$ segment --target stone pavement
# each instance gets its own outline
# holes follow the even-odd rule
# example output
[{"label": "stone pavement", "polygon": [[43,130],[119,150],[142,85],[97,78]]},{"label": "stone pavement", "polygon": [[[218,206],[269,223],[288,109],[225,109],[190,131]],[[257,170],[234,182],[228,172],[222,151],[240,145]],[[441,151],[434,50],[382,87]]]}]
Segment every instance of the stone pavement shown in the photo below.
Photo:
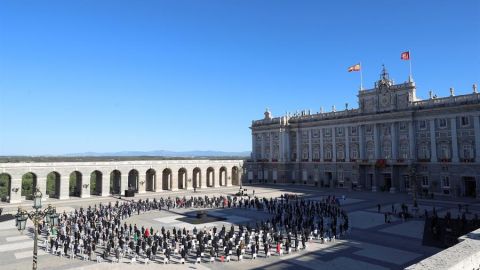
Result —
[{"label": "stone pavement", "polygon": [[[248,186],[249,191],[255,189],[255,195],[262,197],[276,197],[285,192],[296,193],[313,200],[334,194],[340,198],[345,194],[345,200],[340,200],[344,207],[348,211],[353,229],[347,237],[332,243],[323,244],[315,243],[310,244],[308,250],[279,257],[261,258],[239,262],[204,264],[197,265],[193,264],[170,264],[166,266],[157,263],[146,265],[141,264],[133,265],[124,263],[118,264],[85,262],[78,259],[71,260],[45,253],[40,246],[39,259],[39,269],[119,269],[126,266],[132,269],[147,269],[154,268],[177,269],[286,269],[294,268],[298,270],[303,269],[402,269],[440,251],[439,249],[422,246],[423,222],[421,218],[410,219],[405,222],[399,219],[392,219],[391,223],[385,224],[383,213],[378,213],[376,206],[380,203],[383,211],[390,211],[392,204],[411,204],[411,197],[405,194],[398,194],[363,192],[351,192],[343,190],[310,188],[298,186]],[[31,233],[27,231],[22,235],[14,228],[14,221],[0,222],[0,261],[2,270],[31,269],[33,241]],[[176,209],[171,211],[153,212],[132,217],[131,222],[153,227],[158,229],[162,226],[182,226],[176,219],[187,209]],[[264,214],[255,210],[223,209],[212,209],[213,215],[223,215],[227,220],[197,227],[209,226],[254,221],[263,218]],[[144,194],[134,199],[145,198],[191,195],[197,196],[210,195],[229,195],[237,191],[237,187],[203,191],[194,194],[190,191],[153,194]],[[88,200],[50,201],[61,211],[116,200],[115,198],[92,198]],[[434,207],[438,212],[455,211],[459,202],[419,200],[420,208],[430,211]],[[480,212],[480,205],[471,205],[470,209],[472,213]],[[15,206],[6,211],[15,212]],[[32,205],[24,204],[25,208]]]}]

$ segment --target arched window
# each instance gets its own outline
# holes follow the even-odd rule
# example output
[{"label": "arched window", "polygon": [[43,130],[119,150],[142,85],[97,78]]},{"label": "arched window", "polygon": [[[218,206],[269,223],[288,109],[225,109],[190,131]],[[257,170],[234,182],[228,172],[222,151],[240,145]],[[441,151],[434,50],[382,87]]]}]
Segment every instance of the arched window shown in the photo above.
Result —
[{"label": "arched window", "polygon": [[358,150],[358,146],[359,145],[355,144],[351,146],[351,150],[350,155],[351,159],[355,160],[359,158]]},{"label": "arched window", "polygon": [[465,159],[472,159],[473,157],[473,148],[471,144],[469,143],[464,143],[462,147],[462,158]]},{"label": "arched window", "polygon": [[430,153],[429,148],[427,143],[422,143],[419,148],[418,151],[418,155],[419,159],[429,159],[430,157]]},{"label": "arched window", "polygon": [[441,143],[440,148],[440,159],[441,159],[445,160],[450,159],[450,147],[448,143]]}]

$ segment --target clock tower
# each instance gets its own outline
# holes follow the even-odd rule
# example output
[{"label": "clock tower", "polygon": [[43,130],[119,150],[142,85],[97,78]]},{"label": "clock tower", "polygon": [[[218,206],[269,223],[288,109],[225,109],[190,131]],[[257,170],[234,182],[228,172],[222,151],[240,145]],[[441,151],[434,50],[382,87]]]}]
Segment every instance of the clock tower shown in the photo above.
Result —
[{"label": "clock tower", "polygon": [[394,81],[390,77],[384,65],[383,65],[379,80],[375,82],[375,86],[373,89],[363,90],[360,91],[358,96],[360,109],[362,113],[372,113],[387,112],[406,109],[408,108],[410,103],[416,100],[415,91],[415,84],[412,80],[401,84],[394,84]]}]

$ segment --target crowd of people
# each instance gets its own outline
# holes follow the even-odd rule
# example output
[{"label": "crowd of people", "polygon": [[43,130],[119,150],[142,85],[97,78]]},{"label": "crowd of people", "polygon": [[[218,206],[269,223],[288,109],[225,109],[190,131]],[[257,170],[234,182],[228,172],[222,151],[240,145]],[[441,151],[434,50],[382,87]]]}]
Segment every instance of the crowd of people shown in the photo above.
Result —
[{"label": "crowd of people", "polygon": [[[153,262],[168,263],[196,263],[220,261],[225,262],[232,260],[255,259],[259,257],[268,257],[274,254],[279,255],[307,248],[309,242],[316,241],[322,243],[333,240],[345,234],[350,228],[348,217],[334,196],[330,196],[320,201],[306,200],[297,196],[285,194],[278,198],[241,197],[219,196],[189,197],[131,201],[116,201],[115,203],[101,204],[86,208],[77,209],[69,213],[63,212],[59,218],[59,225],[54,227],[49,224],[39,225],[39,230],[45,239],[44,244],[46,250],[56,255],[87,260],[136,263],[140,261],[146,264]],[[128,224],[124,221],[135,214],[139,215],[146,212],[168,210],[174,208],[240,208],[266,212],[265,219],[252,223],[218,227],[188,230],[184,228],[147,228],[134,224]]]}]

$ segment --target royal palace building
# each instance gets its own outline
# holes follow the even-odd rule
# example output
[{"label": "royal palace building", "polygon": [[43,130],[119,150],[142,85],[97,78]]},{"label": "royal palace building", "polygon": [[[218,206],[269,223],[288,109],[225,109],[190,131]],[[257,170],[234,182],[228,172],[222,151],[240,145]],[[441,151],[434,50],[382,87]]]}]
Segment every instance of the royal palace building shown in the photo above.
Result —
[{"label": "royal palace building", "polygon": [[250,160],[245,164],[248,182],[283,183],[291,183],[324,187],[341,187],[353,189],[393,192],[413,192],[430,196],[437,195],[480,197],[480,95],[475,84],[471,94],[456,96],[452,87],[448,97],[437,97],[430,92],[430,98],[426,100],[419,100],[416,95],[416,84],[411,78],[406,83],[395,84],[384,67],[380,78],[374,85],[374,89],[360,90],[358,94],[359,108],[350,109],[346,103],[345,110],[337,111],[333,108],[331,112],[312,114],[306,111],[274,118],[267,108],[263,119],[252,122],[252,155]]}]

